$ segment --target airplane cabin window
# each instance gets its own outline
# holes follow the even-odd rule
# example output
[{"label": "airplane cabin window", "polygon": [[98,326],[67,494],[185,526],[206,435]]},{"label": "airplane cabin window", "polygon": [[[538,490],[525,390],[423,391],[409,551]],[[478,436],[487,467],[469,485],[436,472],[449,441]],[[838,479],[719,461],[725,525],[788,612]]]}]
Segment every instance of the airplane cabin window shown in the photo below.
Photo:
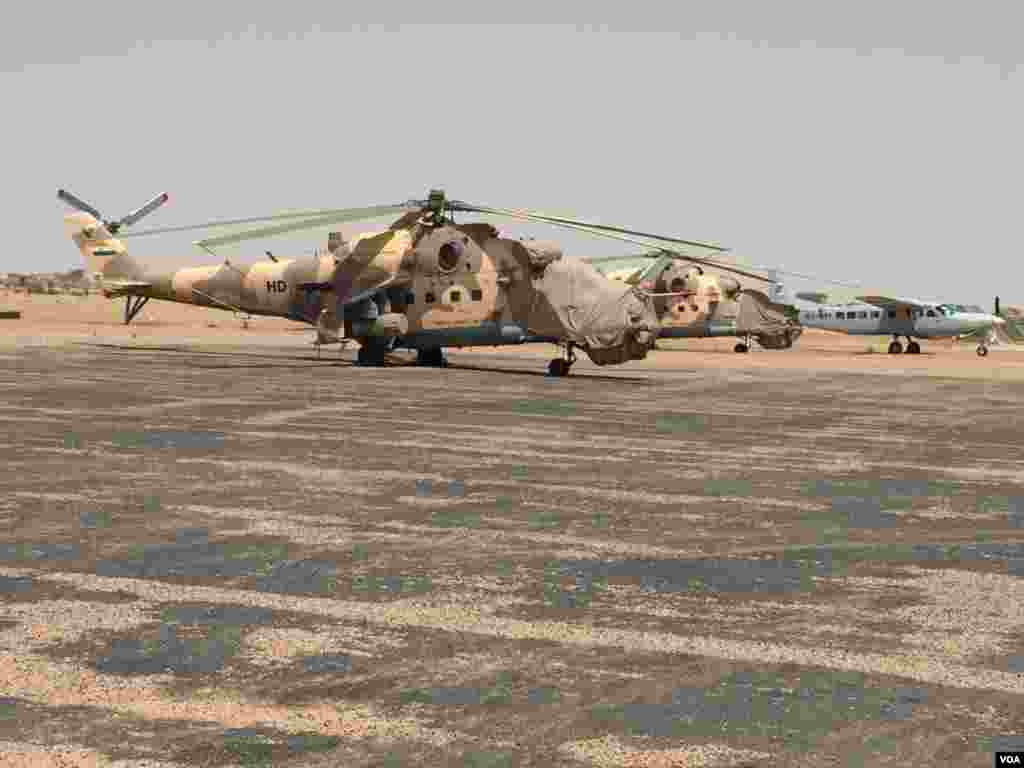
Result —
[{"label": "airplane cabin window", "polygon": [[425,303],[429,304],[434,302],[435,301],[435,297],[433,293],[429,292],[425,294]]},{"label": "airplane cabin window", "polygon": [[888,318],[893,319],[895,319],[897,314],[895,310],[889,310],[888,313]]},{"label": "airplane cabin window", "polygon": [[872,311],[871,315],[873,319],[874,318],[879,318],[880,316],[880,312],[878,311]]},{"label": "airplane cabin window", "polygon": [[864,319],[868,318],[867,317],[867,312],[865,311],[860,311],[858,314],[859,318]]},{"label": "airplane cabin window", "polygon": [[450,303],[456,303],[461,301],[461,292],[456,290],[450,293]]},{"label": "airplane cabin window", "polygon": [[845,319],[845,313],[841,312],[837,312],[836,315],[837,319]]},{"label": "airplane cabin window", "polygon": [[471,292],[471,300],[476,301],[482,300],[482,290],[478,289],[473,289]]}]

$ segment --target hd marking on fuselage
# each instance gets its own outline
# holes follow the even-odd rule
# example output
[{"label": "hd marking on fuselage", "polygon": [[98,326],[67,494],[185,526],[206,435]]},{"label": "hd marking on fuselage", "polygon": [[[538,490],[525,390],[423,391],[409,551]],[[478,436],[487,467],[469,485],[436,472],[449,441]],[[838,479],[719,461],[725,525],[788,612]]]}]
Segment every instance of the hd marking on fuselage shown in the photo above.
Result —
[{"label": "hd marking on fuselage", "polygon": [[268,292],[273,292],[282,293],[287,291],[287,282],[283,280],[266,280],[266,288]]}]

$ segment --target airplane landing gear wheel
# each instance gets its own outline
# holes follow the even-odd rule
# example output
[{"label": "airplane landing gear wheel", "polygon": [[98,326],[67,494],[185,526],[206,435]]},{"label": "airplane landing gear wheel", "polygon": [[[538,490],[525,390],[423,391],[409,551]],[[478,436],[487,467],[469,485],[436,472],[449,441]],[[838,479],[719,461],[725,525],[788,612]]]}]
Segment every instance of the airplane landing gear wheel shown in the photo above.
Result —
[{"label": "airplane landing gear wheel", "polygon": [[555,358],[550,361],[548,367],[548,375],[555,377],[563,377],[568,375],[571,365],[568,361],[561,358]]},{"label": "airplane landing gear wheel", "polygon": [[978,356],[985,357],[988,353],[988,348],[984,345],[979,345],[976,350]]},{"label": "airplane landing gear wheel", "polygon": [[888,351],[891,354],[899,354],[903,352],[903,347],[899,341],[894,341],[889,344]]},{"label": "airplane landing gear wheel", "polygon": [[920,354],[920,345],[915,341],[910,341],[907,346],[906,352],[912,354]]},{"label": "airplane landing gear wheel", "polygon": [[734,348],[734,352],[739,353],[745,353],[749,351],[748,345],[742,342],[738,342]]}]

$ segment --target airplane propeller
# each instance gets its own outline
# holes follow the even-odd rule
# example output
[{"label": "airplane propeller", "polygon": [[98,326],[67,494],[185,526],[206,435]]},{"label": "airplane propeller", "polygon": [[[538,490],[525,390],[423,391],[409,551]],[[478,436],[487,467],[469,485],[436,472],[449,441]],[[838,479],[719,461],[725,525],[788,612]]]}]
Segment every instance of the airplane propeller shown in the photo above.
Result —
[{"label": "airplane propeller", "polygon": [[118,230],[132,225],[151,213],[164,204],[170,199],[167,192],[157,196],[139,208],[129,213],[117,221],[105,220],[98,210],[67,190],[59,189],[57,193],[57,197],[76,209],[92,216],[103,223],[111,234],[117,234]]}]

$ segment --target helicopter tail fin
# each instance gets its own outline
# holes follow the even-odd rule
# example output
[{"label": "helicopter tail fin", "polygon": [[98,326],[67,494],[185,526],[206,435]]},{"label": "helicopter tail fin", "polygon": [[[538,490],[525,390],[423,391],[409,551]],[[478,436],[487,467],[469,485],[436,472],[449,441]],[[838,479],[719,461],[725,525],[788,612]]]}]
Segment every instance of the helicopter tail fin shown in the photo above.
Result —
[{"label": "helicopter tail fin", "polygon": [[87,271],[95,277],[107,280],[140,280],[143,276],[143,268],[128,255],[128,250],[123,242],[112,235],[106,225],[90,214],[81,211],[64,216],[66,230],[82,255]]}]

